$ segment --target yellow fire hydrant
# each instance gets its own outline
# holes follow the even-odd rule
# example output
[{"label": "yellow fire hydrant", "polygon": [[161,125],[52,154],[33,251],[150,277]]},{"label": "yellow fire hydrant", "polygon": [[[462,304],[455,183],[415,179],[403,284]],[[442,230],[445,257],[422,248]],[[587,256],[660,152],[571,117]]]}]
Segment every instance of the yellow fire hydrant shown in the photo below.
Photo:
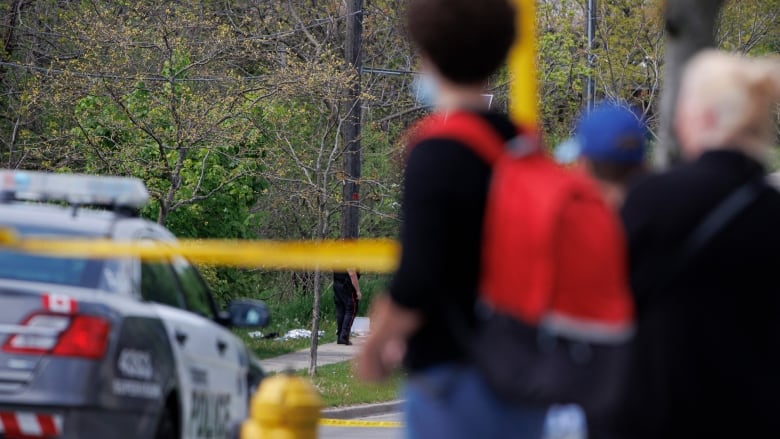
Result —
[{"label": "yellow fire hydrant", "polygon": [[316,439],[318,423],[322,404],[320,397],[311,383],[302,377],[286,374],[280,374],[264,379],[251,401],[249,418],[243,423],[241,431],[241,439]]}]

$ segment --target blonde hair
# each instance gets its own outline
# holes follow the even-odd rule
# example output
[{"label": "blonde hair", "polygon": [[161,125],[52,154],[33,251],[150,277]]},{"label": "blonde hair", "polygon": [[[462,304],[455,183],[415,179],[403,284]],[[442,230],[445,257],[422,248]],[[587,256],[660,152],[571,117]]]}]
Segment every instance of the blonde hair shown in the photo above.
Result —
[{"label": "blonde hair", "polygon": [[685,68],[680,86],[676,118],[676,127],[680,136],[683,149],[696,154],[708,149],[735,148],[761,159],[775,138],[775,116],[780,99],[780,57],[751,58],[715,50],[706,50],[694,57]]}]

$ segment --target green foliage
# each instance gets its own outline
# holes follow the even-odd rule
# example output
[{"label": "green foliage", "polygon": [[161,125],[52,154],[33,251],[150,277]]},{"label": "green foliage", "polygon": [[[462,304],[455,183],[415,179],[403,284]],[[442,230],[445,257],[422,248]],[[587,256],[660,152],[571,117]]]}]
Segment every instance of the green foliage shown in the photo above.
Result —
[{"label": "green foliage", "polygon": [[370,214],[361,216],[360,230],[365,236],[380,237],[396,237],[399,221],[398,213],[400,208],[400,186],[403,158],[401,144],[394,144],[388,145],[388,139],[398,139],[402,133],[402,127],[397,124],[384,128],[379,124],[368,124],[363,127],[362,140],[362,155],[363,161],[361,195],[361,201]]},{"label": "green foliage", "polygon": [[575,118],[584,101],[584,88],[583,79],[589,71],[586,65],[585,38],[580,29],[575,29],[575,9],[559,9],[550,3],[540,4],[539,15],[542,19],[538,41],[539,59],[539,75],[541,83],[541,98],[540,113],[549,141],[554,144],[568,137]]},{"label": "green foliage", "polygon": [[541,87],[541,113],[544,129],[552,145],[570,136],[575,121],[585,104],[585,78],[589,75],[596,80],[596,100],[608,99],[635,108],[648,121],[652,130],[657,122],[655,109],[660,85],[663,45],[662,12],[660,2],[653,0],[625,0],[598,2],[598,24],[594,42],[593,67],[587,65],[588,52],[586,30],[585,3],[579,0],[542,1],[538,9],[539,24],[539,59]]},{"label": "green foliage", "polygon": [[727,50],[737,51],[754,55],[767,55],[780,53],[780,0],[752,1],[745,1],[731,0],[726,3],[722,11],[717,35],[720,46]]}]

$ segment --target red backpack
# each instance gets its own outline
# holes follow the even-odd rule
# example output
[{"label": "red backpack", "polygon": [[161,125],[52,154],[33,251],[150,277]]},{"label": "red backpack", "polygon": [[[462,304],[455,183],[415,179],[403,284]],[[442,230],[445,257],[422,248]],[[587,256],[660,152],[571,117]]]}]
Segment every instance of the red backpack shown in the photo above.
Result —
[{"label": "red backpack", "polygon": [[[623,352],[633,328],[633,301],[628,285],[626,244],[621,223],[612,208],[605,203],[596,186],[585,174],[560,167],[542,149],[536,136],[521,134],[507,143],[484,118],[468,111],[434,116],[422,120],[414,132],[416,141],[432,138],[455,140],[467,146],[493,168],[485,210],[479,293],[481,301],[487,304],[489,311],[472,345],[477,363],[483,363],[488,380],[499,393],[511,400],[525,402],[578,402],[592,411],[612,402],[616,390],[603,380],[617,380],[623,361]],[[546,338],[568,352],[555,354],[538,346],[539,340]],[[575,358],[580,347],[591,359]]]}]

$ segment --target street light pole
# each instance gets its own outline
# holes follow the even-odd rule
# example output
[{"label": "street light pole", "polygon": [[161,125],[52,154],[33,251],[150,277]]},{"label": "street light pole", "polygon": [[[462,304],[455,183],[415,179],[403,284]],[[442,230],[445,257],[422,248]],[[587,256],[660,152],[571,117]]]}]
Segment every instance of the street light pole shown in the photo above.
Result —
[{"label": "street light pole", "polygon": [[595,80],[593,72],[595,64],[595,55],[593,55],[595,35],[597,23],[596,0],[588,0],[587,5],[587,33],[588,45],[587,62],[588,72],[586,84],[586,108],[588,112],[593,109],[595,105]]}]

